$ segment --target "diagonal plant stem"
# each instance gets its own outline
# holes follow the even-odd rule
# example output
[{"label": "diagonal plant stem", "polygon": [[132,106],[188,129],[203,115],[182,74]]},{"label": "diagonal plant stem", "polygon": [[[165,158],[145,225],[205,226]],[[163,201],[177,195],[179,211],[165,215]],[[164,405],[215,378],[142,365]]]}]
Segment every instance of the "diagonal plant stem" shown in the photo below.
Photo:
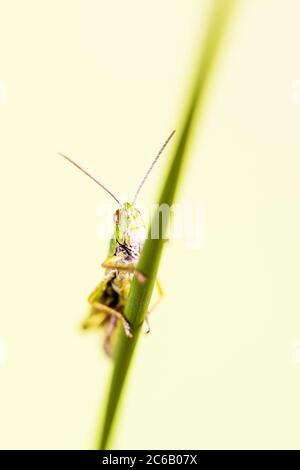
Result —
[{"label": "diagonal plant stem", "polygon": [[207,31],[198,61],[194,80],[191,86],[191,91],[176,142],[171,161],[158,201],[158,207],[153,217],[151,225],[159,228],[159,237],[155,239],[151,238],[150,231],[141,254],[138,266],[138,270],[145,274],[148,282],[141,284],[134,278],[132,284],[127,305],[125,311],[125,315],[131,323],[134,335],[132,339],[127,338],[124,333],[120,331],[107,399],[104,410],[102,428],[97,443],[97,449],[106,449],[110,444],[113,428],[115,424],[123,389],[144,318],[150,301],[164,244],[166,226],[165,213],[163,221],[159,206],[166,203],[170,208],[174,202],[175,197],[182,175],[182,171],[188,155],[188,147],[190,143],[196,115],[198,119],[203,109],[206,87],[211,76],[212,69],[229,19],[233,10],[235,0],[215,0],[208,23]]}]

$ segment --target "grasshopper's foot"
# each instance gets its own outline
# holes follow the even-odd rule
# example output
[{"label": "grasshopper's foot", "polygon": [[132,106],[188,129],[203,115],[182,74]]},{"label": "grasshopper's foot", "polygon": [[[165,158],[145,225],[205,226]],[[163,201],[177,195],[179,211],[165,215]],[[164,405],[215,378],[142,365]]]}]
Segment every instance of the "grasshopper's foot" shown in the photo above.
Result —
[{"label": "grasshopper's foot", "polygon": [[109,357],[107,358],[113,359],[113,349],[111,343],[110,338],[106,338],[104,340],[103,347],[105,354]]},{"label": "grasshopper's foot", "polygon": [[111,316],[109,319],[106,330],[103,346],[103,348],[106,354],[109,358],[113,358],[113,354],[112,337],[117,326],[117,320],[116,316]]},{"label": "grasshopper's foot", "polygon": [[160,283],[157,279],[156,281],[156,284],[158,292],[158,296],[159,296],[155,303],[151,306],[146,315],[145,319],[146,329],[145,334],[149,334],[151,330],[149,320],[149,316],[152,311],[156,308],[161,301],[164,295],[164,292]]},{"label": "grasshopper's foot", "polygon": [[131,327],[129,322],[123,317],[122,320],[124,330],[127,337],[132,338],[133,336],[132,332],[131,331]]},{"label": "grasshopper's foot", "polygon": [[134,273],[136,277],[137,280],[142,284],[143,284],[147,281],[147,277],[141,272],[136,269],[135,269]]},{"label": "grasshopper's foot", "polygon": [[147,335],[149,334],[151,330],[149,321],[148,314],[147,314],[145,318],[145,322],[146,328],[144,333]]}]

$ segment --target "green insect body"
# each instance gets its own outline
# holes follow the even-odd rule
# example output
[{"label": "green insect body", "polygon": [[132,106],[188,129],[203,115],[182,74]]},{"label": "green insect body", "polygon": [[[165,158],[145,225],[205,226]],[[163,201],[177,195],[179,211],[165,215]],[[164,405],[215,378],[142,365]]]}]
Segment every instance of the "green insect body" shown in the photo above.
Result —
[{"label": "green insect body", "polygon": [[[114,215],[115,230],[110,242],[108,257],[102,264],[105,269],[105,274],[103,280],[90,295],[88,299],[90,307],[87,315],[82,324],[83,330],[104,329],[104,349],[108,356],[112,356],[118,329],[122,326],[127,336],[131,338],[132,334],[129,322],[123,315],[134,275],[139,282],[146,282],[146,277],[137,270],[137,265],[146,236],[146,229],[140,212],[135,206],[135,202],[141,189],[153,167],[175,132],[173,131],[163,145],[140,184],[135,195],[133,203],[127,202],[123,204],[101,183],[76,163],[64,154],[60,154],[93,180],[115,199],[119,206]],[[157,301],[148,312],[150,313],[160,300],[163,294],[160,284],[156,281],[159,297]],[[146,316],[147,324],[149,318]]]},{"label": "green insect body", "polygon": [[90,309],[87,316],[82,325],[83,329],[92,329],[101,327],[105,329],[104,349],[110,357],[113,352],[113,345],[119,325],[122,324],[125,332],[128,337],[132,337],[129,323],[124,316],[124,310],[129,293],[131,284],[134,274],[136,274],[138,279],[143,283],[145,279],[142,274],[136,271],[137,264],[146,235],[146,229],[140,212],[131,203],[127,202],[120,207],[114,214],[115,231],[110,243],[109,253],[107,258],[102,265],[105,269],[105,275],[103,280],[89,296]]}]

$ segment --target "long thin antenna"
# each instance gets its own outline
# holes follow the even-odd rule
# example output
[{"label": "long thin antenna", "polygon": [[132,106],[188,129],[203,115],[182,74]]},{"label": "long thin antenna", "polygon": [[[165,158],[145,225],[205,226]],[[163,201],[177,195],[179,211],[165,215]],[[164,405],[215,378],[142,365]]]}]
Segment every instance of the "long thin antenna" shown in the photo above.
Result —
[{"label": "long thin antenna", "polygon": [[133,204],[135,204],[137,198],[144,184],[153,168],[165,148],[175,133],[175,130],[173,130],[162,146],[157,155],[153,161],[145,175],[140,184],[138,188],[134,197]]},{"label": "long thin antenna", "polygon": [[64,158],[71,163],[85,174],[95,182],[103,189],[109,194],[111,195],[116,202],[120,205],[122,204],[120,202],[114,194],[110,191],[101,183],[96,179],[89,173],[80,166],[70,158],[67,156],[59,152],[58,154]]}]

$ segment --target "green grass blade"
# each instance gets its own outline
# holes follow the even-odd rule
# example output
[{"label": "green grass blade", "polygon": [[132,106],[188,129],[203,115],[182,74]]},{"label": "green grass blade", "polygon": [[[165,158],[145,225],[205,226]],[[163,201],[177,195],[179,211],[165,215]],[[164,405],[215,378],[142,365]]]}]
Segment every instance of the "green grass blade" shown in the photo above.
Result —
[{"label": "green grass blade", "polygon": [[[128,339],[122,331],[120,332],[108,395],[104,410],[103,424],[97,444],[97,449],[106,449],[110,444],[113,427],[116,421],[116,415],[120,407],[120,401],[125,382],[139,336],[140,331],[151,297],[164,244],[165,226],[162,222],[162,214],[158,207],[153,217],[151,226],[158,223],[159,231],[159,239],[153,239],[149,236],[145,243],[139,262],[138,269],[147,276],[147,282],[143,284],[134,279],[132,285],[125,313],[132,326],[134,334],[133,339]],[[232,12],[235,0],[216,0],[209,19],[207,31],[198,61],[195,76],[193,81],[187,107],[178,133],[174,150],[162,190],[158,199],[159,205],[164,204],[172,206],[182,175],[182,171],[188,155],[188,146],[191,140],[192,132],[195,121],[196,111],[198,119],[203,108],[206,86],[211,75],[212,70],[225,29]]]}]

